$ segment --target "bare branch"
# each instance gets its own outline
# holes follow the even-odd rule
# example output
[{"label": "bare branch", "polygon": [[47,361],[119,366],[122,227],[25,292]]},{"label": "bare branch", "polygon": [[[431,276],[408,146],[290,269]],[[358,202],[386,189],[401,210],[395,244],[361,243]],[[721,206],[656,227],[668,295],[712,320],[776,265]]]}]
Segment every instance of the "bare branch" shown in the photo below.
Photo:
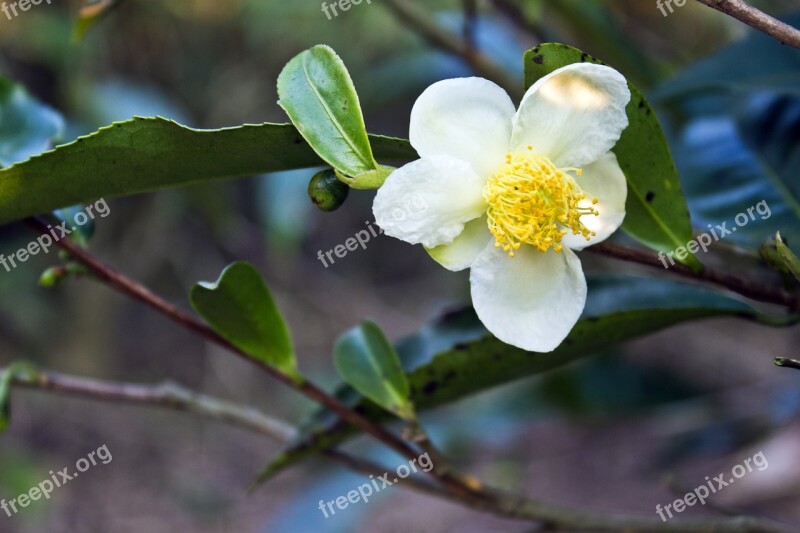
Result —
[{"label": "bare branch", "polygon": [[743,0],[697,0],[697,1],[732,17],[774,38],[783,44],[800,49],[800,31],[790,25],[786,24],[752,6]]}]

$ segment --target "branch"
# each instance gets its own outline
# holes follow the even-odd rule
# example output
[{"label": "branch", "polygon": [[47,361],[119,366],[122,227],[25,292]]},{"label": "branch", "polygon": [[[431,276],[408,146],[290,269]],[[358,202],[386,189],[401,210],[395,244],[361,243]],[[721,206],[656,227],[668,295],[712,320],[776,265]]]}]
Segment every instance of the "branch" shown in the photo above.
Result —
[{"label": "branch", "polygon": [[[743,278],[729,273],[706,267],[697,272],[682,264],[671,265],[668,271],[684,277],[717,285],[754,300],[783,306],[793,311],[800,309],[800,300],[796,294],[790,293],[783,289],[777,289],[751,279]],[[586,248],[585,251],[599,254],[630,262],[665,270],[664,264],[655,253],[648,251],[624,246],[609,242],[603,242]]]},{"label": "branch", "polygon": [[460,58],[472,68],[478,74],[500,85],[519,101],[523,95],[517,80],[510,76],[508,72],[483,53],[473,48],[457,36],[443,29],[431,20],[431,16],[415,7],[407,0],[383,0],[382,4],[392,11],[398,20],[411,30],[418,34],[430,44],[435,47]]},{"label": "branch", "polygon": [[[235,426],[270,437],[281,443],[288,444],[294,439],[297,433],[296,429],[287,423],[268,416],[257,409],[237,404],[200,393],[171,382],[155,385],[145,385],[104,381],[49,372],[37,372],[14,376],[11,384],[24,388],[101,401],[160,407],[181,412],[192,413],[219,422]],[[387,469],[373,462],[354,457],[338,450],[330,449],[323,452],[326,457],[351,469],[370,475],[382,475]],[[433,484],[408,477],[402,486],[425,493],[450,499],[455,499]]]},{"label": "branch", "polygon": [[[420,453],[393,433],[356,412],[309,380],[305,379],[300,383],[269,365],[253,358],[226,340],[200,320],[163,299],[145,287],[120,273],[68,239],[59,239],[56,244],[68,252],[73,259],[81,263],[97,278],[111,287],[145,304],[205,339],[226,349],[259,368],[280,382],[290,387],[333,412],[342,419],[375,438],[400,455],[409,460],[416,460]],[[437,479],[454,494],[458,495],[468,501],[481,497],[473,488],[462,483],[459,478],[438,470],[435,465],[428,473]],[[39,218],[30,218],[25,222],[41,234],[47,234],[47,223]]]},{"label": "branch", "polygon": [[697,0],[697,1],[732,17],[774,38],[783,44],[789,45],[796,48],[800,48],[800,31],[790,25],[786,24],[752,6],[743,0]]},{"label": "branch", "polygon": [[776,366],[796,369],[800,371],[800,361],[795,360],[786,358],[778,357],[780,358],[775,358],[774,363]]},{"label": "branch", "polygon": [[[746,532],[787,533],[795,530],[771,521],[748,517],[712,519],[662,521],[655,519],[588,512],[573,508],[557,506],[508,494],[495,489],[481,488],[485,498],[469,502],[430,483],[411,477],[405,479],[401,486],[431,495],[464,504],[510,518],[541,522],[545,527],[560,530],[615,532],[711,532],[742,533]],[[196,414],[217,421],[233,425],[269,436],[281,442],[289,442],[296,433],[295,429],[284,422],[276,420],[255,409],[202,394],[172,383],[157,385],[144,385],[112,382],[76,377],[50,372],[37,372],[15,376],[11,383],[16,386],[102,401],[154,406]],[[356,471],[369,475],[379,476],[390,470],[380,465],[333,449],[323,452],[328,458]]]}]

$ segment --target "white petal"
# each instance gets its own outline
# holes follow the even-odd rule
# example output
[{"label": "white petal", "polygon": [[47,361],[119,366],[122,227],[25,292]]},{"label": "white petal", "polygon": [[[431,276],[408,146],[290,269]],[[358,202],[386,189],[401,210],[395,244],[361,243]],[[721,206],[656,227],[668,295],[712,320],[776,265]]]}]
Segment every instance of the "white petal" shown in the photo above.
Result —
[{"label": "white petal", "polygon": [[480,78],[458,78],[438,82],[427,88],[417,100],[411,114],[409,139],[412,145],[423,158],[436,155],[448,155],[471,163],[477,173],[486,178],[504,161],[504,157],[508,151],[515,108],[508,94],[493,82]]},{"label": "white petal", "polygon": [[511,258],[501,249],[495,248],[492,244],[474,262],[471,269],[471,290],[473,304],[477,314],[488,330],[505,343],[530,351],[549,352],[557,348],[572,329],[581,314],[585,304],[587,287],[580,261],[572,251],[565,248],[561,253],[549,252],[542,253],[533,247],[525,245]]},{"label": "white petal", "polygon": [[625,108],[630,99],[630,92],[625,79],[620,73],[610,67],[587,63],[577,63],[561,68],[542,78],[529,88],[514,119],[514,126],[511,145],[513,152],[532,145],[535,152],[547,156],[559,167],[580,167],[593,162],[613,147],[628,124]]},{"label": "white petal", "polygon": [[[627,196],[627,182],[614,154],[610,152],[594,163],[583,168],[582,176],[574,178],[586,194],[589,199],[596,197],[599,201],[594,207],[600,214],[596,216],[585,216],[580,219],[589,230],[593,231],[597,234],[588,241],[582,236],[570,234],[565,235],[561,243],[574,250],[580,250],[603,241],[613,234],[621,225],[625,217],[625,207]],[[591,205],[591,200],[584,200],[585,205]]]},{"label": "white petal", "polygon": [[376,221],[386,234],[413,244],[422,244],[430,248],[450,243],[461,234],[465,223],[483,215],[486,209],[486,203],[482,194],[484,182],[472,169],[469,163],[447,156],[437,156],[412,162],[394,171],[378,191],[373,204],[373,211]]},{"label": "white petal", "polygon": [[471,221],[466,224],[463,231],[452,243],[427,249],[432,258],[451,271],[459,271],[470,267],[477,257],[493,239],[488,227],[486,216]]}]

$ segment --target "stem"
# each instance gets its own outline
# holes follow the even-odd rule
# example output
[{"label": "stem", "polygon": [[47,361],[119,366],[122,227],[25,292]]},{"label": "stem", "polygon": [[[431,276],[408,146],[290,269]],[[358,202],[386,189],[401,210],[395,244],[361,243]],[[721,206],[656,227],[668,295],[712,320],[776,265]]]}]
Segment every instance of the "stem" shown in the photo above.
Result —
[{"label": "stem", "polygon": [[791,368],[800,370],[800,361],[786,358],[781,358],[779,357],[774,360],[775,365],[782,367]]},{"label": "stem", "polygon": [[800,31],[788,24],[784,23],[741,0],[696,0],[699,2],[734,18],[774,38],[783,44],[789,45],[796,48],[800,48]]},{"label": "stem", "polygon": [[[49,372],[38,372],[23,377],[15,376],[11,384],[24,388],[108,402],[153,406],[183,412],[192,413],[215,421],[235,426],[270,437],[282,443],[290,443],[297,434],[296,429],[285,422],[273,418],[254,408],[240,405],[200,393],[171,382],[155,385],[145,385],[104,381]],[[333,449],[322,452],[329,458],[349,468],[370,475],[381,475],[388,470],[377,464]],[[430,483],[407,477],[403,485],[421,492],[452,499],[450,495]]]},{"label": "stem", "polygon": [[[655,519],[588,512],[507,494],[496,489],[482,488],[481,492],[487,496],[478,500],[465,500],[430,483],[409,477],[404,480],[403,486],[434,496],[453,501],[509,518],[540,522],[550,530],[618,532],[710,532],[741,533],[745,532],[788,533],[795,529],[772,521],[749,517],[719,518],[688,520],[677,519],[667,522]],[[231,424],[287,442],[295,435],[295,429],[283,422],[271,418],[257,410],[195,392],[178,385],[169,383],[153,386],[111,382],[70,376],[49,372],[36,372],[13,378],[12,385],[102,401],[155,406],[197,414],[218,421]],[[388,470],[380,465],[333,449],[323,452],[327,457],[347,467],[369,475],[380,476]]]},{"label": "stem", "polygon": [[697,272],[682,264],[671,265],[666,258],[662,261],[659,255],[649,251],[627,247],[609,242],[603,242],[586,248],[585,251],[599,254],[664,270],[664,261],[669,266],[668,271],[687,278],[714,284],[725,288],[754,300],[784,306],[793,311],[800,309],[800,300],[797,295],[782,289],[777,289],[751,279],[743,278],[732,274],[707,267]]},{"label": "stem", "polygon": [[[305,379],[299,383],[289,376],[261,361],[254,359],[219,335],[204,323],[160,297],[145,287],[120,273],[68,239],[57,240],[57,245],[69,252],[75,260],[85,265],[90,272],[107,285],[147,305],[205,339],[227,349],[248,362],[257,366],[275,379],[292,388],[333,412],[342,419],[375,438],[400,455],[410,460],[416,459],[420,454],[398,436],[354,411],[310,381]],[[457,478],[439,470],[434,466],[429,473],[440,481],[450,491],[467,499],[473,499],[477,496],[472,488],[464,485]],[[47,223],[37,218],[30,218],[25,222],[43,235],[47,233]]]}]

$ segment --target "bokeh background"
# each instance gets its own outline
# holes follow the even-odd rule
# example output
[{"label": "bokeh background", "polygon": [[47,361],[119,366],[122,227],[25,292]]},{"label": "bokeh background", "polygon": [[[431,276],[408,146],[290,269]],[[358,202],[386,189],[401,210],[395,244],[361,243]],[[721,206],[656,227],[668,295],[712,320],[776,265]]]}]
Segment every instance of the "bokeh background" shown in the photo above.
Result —
[{"label": "bokeh background", "polygon": [[[500,387],[425,415],[433,436],[460,465],[497,484],[559,503],[655,516],[655,508],[762,450],[770,463],[714,499],[720,507],[800,522],[800,374],[771,366],[773,356],[797,356],[798,329],[774,330],[727,318],[676,327],[543,376]],[[474,74],[465,62],[430,45],[377,0],[360,4],[329,21],[317,0],[126,0],[77,43],[71,37],[79,3],[53,0],[9,20],[0,14],[0,70],[66,116],[66,141],[135,115],[161,115],[193,127],[212,128],[287,119],[276,103],[275,79],[290,57],[317,43],[329,44],[341,55],[355,80],[369,131],[406,137],[410,109],[417,95],[434,80]],[[528,527],[393,487],[368,504],[357,504],[325,520],[316,503],[345,494],[364,479],[318,459],[280,475],[253,495],[245,494],[247,483],[282,447],[269,439],[187,415],[15,390],[12,425],[0,439],[0,496],[11,498],[106,443],[114,461],[96,468],[10,519],[0,514],[0,532],[142,532],[185,531],[370,532],[523,531]],[[312,170],[234,180],[110,201],[111,215],[98,221],[93,252],[185,308],[188,290],[197,280],[212,280],[232,260],[249,259],[264,273],[293,330],[302,369],[331,389],[337,384],[330,349],[337,336],[366,317],[378,321],[395,340],[412,333],[447,308],[468,302],[468,275],[445,272],[420,249],[383,236],[324,269],[316,251],[331,249],[371,222],[371,193],[354,191],[343,209],[331,214],[316,212],[304,192]],[[650,0],[481,1],[472,27],[478,47],[522,85],[522,52],[540,42],[558,41],[577,46],[620,69],[652,99],[670,135],[698,227],[731,218],[761,193],[732,189],[733,207],[694,200],[722,189],[731,173],[751,172],[730,126],[733,117],[772,97],[796,111],[800,72],[798,52],[750,34],[743,25],[692,1],[665,18]],[[300,422],[314,406],[144,308],[89,280],[71,280],[50,291],[37,286],[38,275],[58,258],[38,257],[10,273],[0,271],[0,366],[21,359],[65,373],[141,383],[169,380],[257,407],[287,421]],[[466,18],[461,1],[411,2],[442,30],[461,38]],[[26,245],[32,234],[20,224],[0,227],[0,253]],[[775,15],[789,16],[800,8],[797,0],[753,2]],[[636,267],[589,258],[590,271],[644,273]],[[401,463],[362,438],[354,447],[391,465]],[[739,243],[756,245],[774,231],[767,220]],[[799,145],[800,121],[782,135],[787,154]],[[714,515],[720,510],[693,507],[683,515]]]}]

